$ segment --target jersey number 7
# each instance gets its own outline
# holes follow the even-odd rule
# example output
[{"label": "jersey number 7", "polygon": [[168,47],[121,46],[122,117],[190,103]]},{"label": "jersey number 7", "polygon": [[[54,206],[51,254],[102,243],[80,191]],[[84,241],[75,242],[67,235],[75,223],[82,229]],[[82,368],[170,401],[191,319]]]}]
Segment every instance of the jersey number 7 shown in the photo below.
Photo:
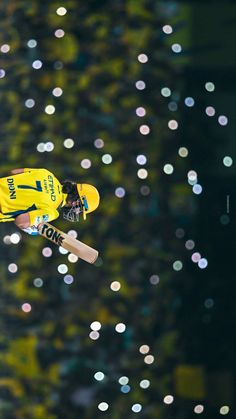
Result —
[{"label": "jersey number 7", "polygon": [[17,188],[22,189],[30,189],[35,190],[41,192],[42,192],[42,190],[41,181],[36,181],[36,187],[31,186],[27,185],[18,185]]}]

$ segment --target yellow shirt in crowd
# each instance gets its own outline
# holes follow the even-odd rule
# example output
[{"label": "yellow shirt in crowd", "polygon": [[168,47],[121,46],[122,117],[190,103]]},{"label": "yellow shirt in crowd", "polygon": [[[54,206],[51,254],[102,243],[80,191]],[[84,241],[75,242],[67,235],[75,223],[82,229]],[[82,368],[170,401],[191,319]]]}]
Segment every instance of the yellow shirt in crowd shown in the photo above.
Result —
[{"label": "yellow shirt in crowd", "polygon": [[25,168],[23,173],[8,176],[0,179],[0,222],[13,221],[19,215],[25,213],[29,213],[31,226],[35,225],[36,226],[42,222],[50,221],[57,218],[59,215],[58,209],[66,204],[66,195],[62,191],[62,186],[58,179],[50,172],[45,169],[35,169]]}]

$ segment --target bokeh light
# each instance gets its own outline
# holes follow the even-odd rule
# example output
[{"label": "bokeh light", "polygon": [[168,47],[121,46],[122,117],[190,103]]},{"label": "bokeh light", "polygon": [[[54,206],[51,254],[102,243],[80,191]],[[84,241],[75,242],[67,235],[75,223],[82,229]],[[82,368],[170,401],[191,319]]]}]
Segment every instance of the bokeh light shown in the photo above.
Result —
[{"label": "bokeh light", "polygon": [[67,13],[67,9],[65,7],[61,6],[62,7],[58,7],[56,11],[57,15],[62,16],[63,16]]},{"label": "bokeh light", "polygon": [[177,111],[178,109],[178,105],[175,101],[171,101],[168,105],[168,109],[173,112]]},{"label": "bokeh light", "polygon": [[117,333],[121,333],[125,332],[126,329],[126,325],[123,323],[118,323],[115,327],[115,329]]},{"label": "bokeh light", "polygon": [[140,63],[144,63],[148,62],[148,56],[145,54],[143,53],[138,55],[138,60]]},{"label": "bokeh light", "polygon": [[60,246],[59,248],[59,252],[64,255],[69,253],[68,250],[63,247]]},{"label": "bokeh light", "polygon": [[222,406],[220,409],[220,414],[223,415],[227,415],[230,411],[229,406]]},{"label": "bokeh light", "polygon": [[35,278],[33,281],[34,286],[38,288],[41,288],[43,286],[43,282],[42,278]]},{"label": "bokeh light", "polygon": [[227,116],[221,115],[218,117],[218,121],[221,126],[226,126],[228,123],[228,118],[226,117]]},{"label": "bokeh light", "polygon": [[132,406],[132,411],[135,413],[139,413],[142,409],[142,405],[138,403],[134,404]]},{"label": "bokeh light", "polygon": [[174,397],[171,395],[166,395],[163,400],[165,404],[172,404],[174,400]]},{"label": "bokeh light", "polygon": [[29,313],[32,309],[31,304],[27,303],[23,303],[25,304],[22,304],[22,311],[26,312],[24,313]]},{"label": "bokeh light", "polygon": [[18,233],[12,233],[10,236],[10,240],[12,244],[17,244],[19,243],[21,239],[21,235]]},{"label": "bokeh light", "polygon": [[186,249],[191,250],[195,247],[195,244],[193,240],[187,240],[185,244]]},{"label": "bokeh light", "polygon": [[226,156],[223,158],[223,162],[224,166],[229,167],[231,167],[233,163],[233,159],[229,156]]},{"label": "bokeh light", "polygon": [[10,263],[8,266],[8,271],[11,273],[16,273],[18,271],[18,267],[17,264],[13,263]]},{"label": "bokeh light", "polygon": [[213,82],[206,82],[205,85],[205,89],[209,92],[213,92],[215,90],[215,86]]},{"label": "bokeh light", "polygon": [[160,279],[158,275],[154,274],[155,275],[151,275],[151,278],[150,276],[149,280],[152,285],[157,285],[160,281]]},{"label": "bokeh light", "polygon": [[173,268],[175,271],[179,271],[182,270],[183,266],[183,264],[180,260],[176,260],[173,264]]},{"label": "bokeh light", "polygon": [[199,259],[198,264],[199,268],[204,269],[208,266],[208,262],[206,258],[200,258],[200,261]]},{"label": "bokeh light", "polygon": [[28,98],[25,102],[25,106],[28,108],[33,108],[35,104],[35,103],[34,99],[29,98],[29,100]]},{"label": "bokeh light", "polygon": [[52,249],[49,247],[45,247],[44,249],[43,247],[42,253],[44,257],[51,257],[52,255]]},{"label": "bokeh light", "polygon": [[140,117],[142,117],[146,115],[146,111],[144,107],[140,107],[136,108],[136,115]]},{"label": "bokeh light", "polygon": [[167,87],[163,87],[161,90],[161,92],[162,96],[167,97],[171,96],[171,90]]},{"label": "bokeh light", "polygon": [[180,147],[178,151],[178,154],[181,155],[179,156],[184,158],[188,156],[188,149],[185,147]]},{"label": "bokeh light", "polygon": [[191,257],[191,258],[194,263],[198,263],[199,262],[201,258],[201,254],[198,252],[194,252]]},{"label": "bokeh light", "polygon": [[108,410],[109,406],[108,403],[104,402],[101,402],[100,404],[99,402],[98,409],[103,412]]},{"label": "bokeh light", "polygon": [[94,374],[94,378],[98,381],[102,381],[105,377],[104,373],[100,371],[99,371]]},{"label": "bokeh light", "polygon": [[193,107],[195,103],[195,100],[191,97],[186,97],[184,101],[185,105],[188,107]]},{"label": "bokeh light", "polygon": [[130,392],[131,388],[129,385],[125,385],[121,386],[121,389],[120,389],[122,393],[126,394]]},{"label": "bokeh light", "polygon": [[169,175],[172,174],[174,170],[173,165],[172,165],[168,163],[166,165],[165,163],[163,170],[165,171],[163,172]]},{"label": "bokeh light", "polygon": [[146,354],[150,351],[150,347],[148,345],[144,344],[145,345],[141,345],[139,349],[139,352],[142,354]]},{"label": "bokeh light", "polygon": [[57,29],[54,33],[55,37],[60,38],[64,37],[65,33],[63,29]]},{"label": "bokeh light", "polygon": [[149,365],[153,363],[154,361],[154,356],[152,355],[146,355],[144,359],[144,362]]},{"label": "bokeh light", "polygon": [[121,376],[118,380],[119,384],[123,385],[127,385],[129,381],[129,378],[126,376]]},{"label": "bokeh light", "polygon": [[67,234],[72,237],[76,239],[78,235],[77,231],[72,229],[68,231]]},{"label": "bokeh light", "polygon": [[2,53],[8,53],[10,50],[10,45],[8,44],[2,44],[0,49]]},{"label": "bokeh light", "polygon": [[142,185],[144,186],[141,186],[140,191],[140,193],[144,196],[148,196],[150,193],[150,187],[146,185]]},{"label": "bokeh light", "polygon": [[6,74],[6,71],[4,69],[0,69],[0,78],[4,78]]},{"label": "bokeh light", "polygon": [[184,237],[185,236],[185,232],[183,228],[177,228],[175,233],[176,237],[180,239]]},{"label": "bokeh light", "polygon": [[174,43],[171,48],[174,53],[180,53],[182,50],[182,48],[180,44],[176,43]]},{"label": "bokeh light", "polygon": [[209,117],[213,117],[214,116],[216,112],[214,107],[212,106],[207,106],[205,111],[206,113]]},{"label": "bokeh light", "polygon": [[52,92],[53,96],[58,97],[59,97],[63,94],[63,90],[59,87],[55,87],[57,88],[54,88]]},{"label": "bokeh light", "polygon": [[34,62],[33,60],[32,67],[37,70],[42,68],[43,64],[41,60],[35,60]]},{"label": "bokeh light", "polygon": [[112,162],[112,156],[109,154],[104,154],[102,157],[102,162],[105,164],[111,164]]},{"label": "bokeh light", "polygon": [[88,169],[90,168],[92,164],[90,159],[83,159],[81,162],[81,167],[84,169]]},{"label": "bokeh light", "polygon": [[104,141],[101,139],[99,138],[95,140],[94,143],[95,147],[99,149],[104,147]]},{"label": "bokeh light", "polygon": [[194,413],[199,414],[203,413],[204,409],[204,406],[202,405],[196,405],[194,408]]},{"label": "bokeh light", "polygon": [[140,133],[143,135],[148,135],[150,132],[150,127],[147,125],[141,125],[139,128]]},{"label": "bokeh light", "polygon": [[45,112],[46,114],[51,115],[55,113],[55,107],[52,105],[47,105],[45,108]]},{"label": "bokeh light", "polygon": [[142,80],[138,80],[135,85],[138,90],[144,90],[146,86],[145,82]]},{"label": "bokeh light", "polygon": [[101,323],[97,321],[95,321],[90,324],[90,328],[95,331],[99,331],[101,328]]},{"label": "bokeh light", "polygon": [[64,147],[68,149],[73,148],[74,144],[74,140],[70,138],[66,138],[63,143]]},{"label": "bokeh light", "polygon": [[196,171],[192,170],[190,170],[187,175],[189,180],[192,181],[196,181],[197,179],[197,175]]},{"label": "bokeh light", "polygon": [[126,193],[124,188],[122,187],[118,187],[117,189],[116,187],[115,194],[118,198],[123,198],[125,196],[125,192]]},{"label": "bokeh light", "polygon": [[10,235],[5,235],[3,238],[3,240],[4,244],[9,245],[11,244],[11,239]]},{"label": "bokeh light", "polygon": [[50,152],[54,150],[54,143],[50,141],[45,143],[45,147],[44,148],[46,152]]},{"label": "bokeh light", "polygon": [[202,186],[199,184],[195,184],[192,189],[194,193],[198,195],[202,193]]},{"label": "bokeh light", "polygon": [[74,255],[76,254],[70,253],[68,256],[68,261],[71,263],[76,263],[78,260],[79,259],[78,256]]},{"label": "bokeh light", "polygon": [[41,143],[43,142],[39,143],[38,143],[37,147],[36,147],[38,152],[40,152],[41,153],[46,151],[45,148],[45,143]]},{"label": "bokeh light", "polygon": [[137,172],[137,174],[138,178],[142,179],[146,179],[148,176],[148,172],[147,170],[142,168],[143,169],[139,169]]},{"label": "bokeh light", "polygon": [[172,34],[173,30],[172,26],[170,25],[164,25],[162,29],[165,34]]},{"label": "bokeh light", "polygon": [[146,156],[141,154],[142,155],[138,155],[136,158],[137,163],[140,165],[145,165],[147,161],[147,160]]},{"label": "bokeh light", "polygon": [[58,272],[62,274],[64,274],[68,272],[68,266],[65,264],[60,264],[57,269],[58,269]]},{"label": "bokeh light", "polygon": [[27,46],[30,48],[35,48],[37,45],[37,41],[35,39],[31,39],[27,42]]},{"label": "bokeh light", "polygon": [[121,285],[119,281],[113,281],[110,286],[111,290],[115,292],[119,291],[121,287]]},{"label": "bokeh light", "polygon": [[168,125],[169,129],[174,130],[176,130],[178,127],[178,122],[175,120],[170,120],[168,123]]},{"label": "bokeh light", "polygon": [[146,389],[150,386],[150,381],[145,379],[144,379],[142,380],[141,380],[139,385],[140,385],[141,388]]},{"label": "bokeh light", "polygon": [[91,340],[95,340],[99,339],[100,335],[98,331],[91,331],[89,334],[89,336]]},{"label": "bokeh light", "polygon": [[69,285],[73,283],[74,281],[74,279],[72,275],[68,274],[66,275],[65,275],[63,279],[66,284]]}]

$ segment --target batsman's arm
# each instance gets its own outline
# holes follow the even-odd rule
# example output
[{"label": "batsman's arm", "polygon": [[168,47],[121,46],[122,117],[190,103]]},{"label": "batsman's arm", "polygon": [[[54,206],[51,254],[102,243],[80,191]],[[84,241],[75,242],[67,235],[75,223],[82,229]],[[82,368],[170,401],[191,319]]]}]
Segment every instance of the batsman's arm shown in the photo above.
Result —
[{"label": "batsman's arm", "polygon": [[15,220],[15,224],[21,229],[25,229],[29,227],[30,227],[30,217],[29,212],[27,213],[21,214],[16,217]]},{"label": "batsman's arm", "polygon": [[17,227],[21,229],[27,233],[31,235],[38,235],[38,225],[42,223],[43,222],[56,219],[59,215],[59,213],[56,209],[52,209],[50,208],[46,210],[40,209],[32,211],[18,215],[15,219],[15,223]]},{"label": "batsman's arm", "polygon": [[39,169],[31,168],[16,168],[18,169],[13,169],[9,172],[14,175],[27,172],[36,171]]},{"label": "batsman's arm", "polygon": [[15,220],[15,224],[18,225],[16,226],[28,234],[36,236],[36,235],[40,235],[39,234],[37,227],[33,225],[30,225],[30,218],[29,213],[19,215]]},{"label": "batsman's arm", "polygon": [[24,169],[22,168],[18,169],[14,169],[9,172],[14,175],[16,174],[19,174],[24,172]]}]

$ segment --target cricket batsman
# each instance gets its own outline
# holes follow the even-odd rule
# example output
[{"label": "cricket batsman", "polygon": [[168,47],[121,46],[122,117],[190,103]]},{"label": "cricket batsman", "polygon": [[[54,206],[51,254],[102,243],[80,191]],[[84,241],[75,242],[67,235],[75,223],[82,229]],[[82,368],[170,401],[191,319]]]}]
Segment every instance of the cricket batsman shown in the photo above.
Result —
[{"label": "cricket batsman", "polygon": [[37,227],[41,223],[53,220],[59,217],[61,211],[63,218],[72,222],[79,221],[81,214],[85,221],[87,215],[97,209],[100,201],[100,197],[96,188],[90,184],[82,183],[76,183],[68,180],[61,182],[49,171],[42,168],[38,169],[34,168],[13,169],[10,176],[0,178],[0,222],[7,222],[12,221],[21,229],[27,233],[33,235],[37,235],[38,231]]}]

